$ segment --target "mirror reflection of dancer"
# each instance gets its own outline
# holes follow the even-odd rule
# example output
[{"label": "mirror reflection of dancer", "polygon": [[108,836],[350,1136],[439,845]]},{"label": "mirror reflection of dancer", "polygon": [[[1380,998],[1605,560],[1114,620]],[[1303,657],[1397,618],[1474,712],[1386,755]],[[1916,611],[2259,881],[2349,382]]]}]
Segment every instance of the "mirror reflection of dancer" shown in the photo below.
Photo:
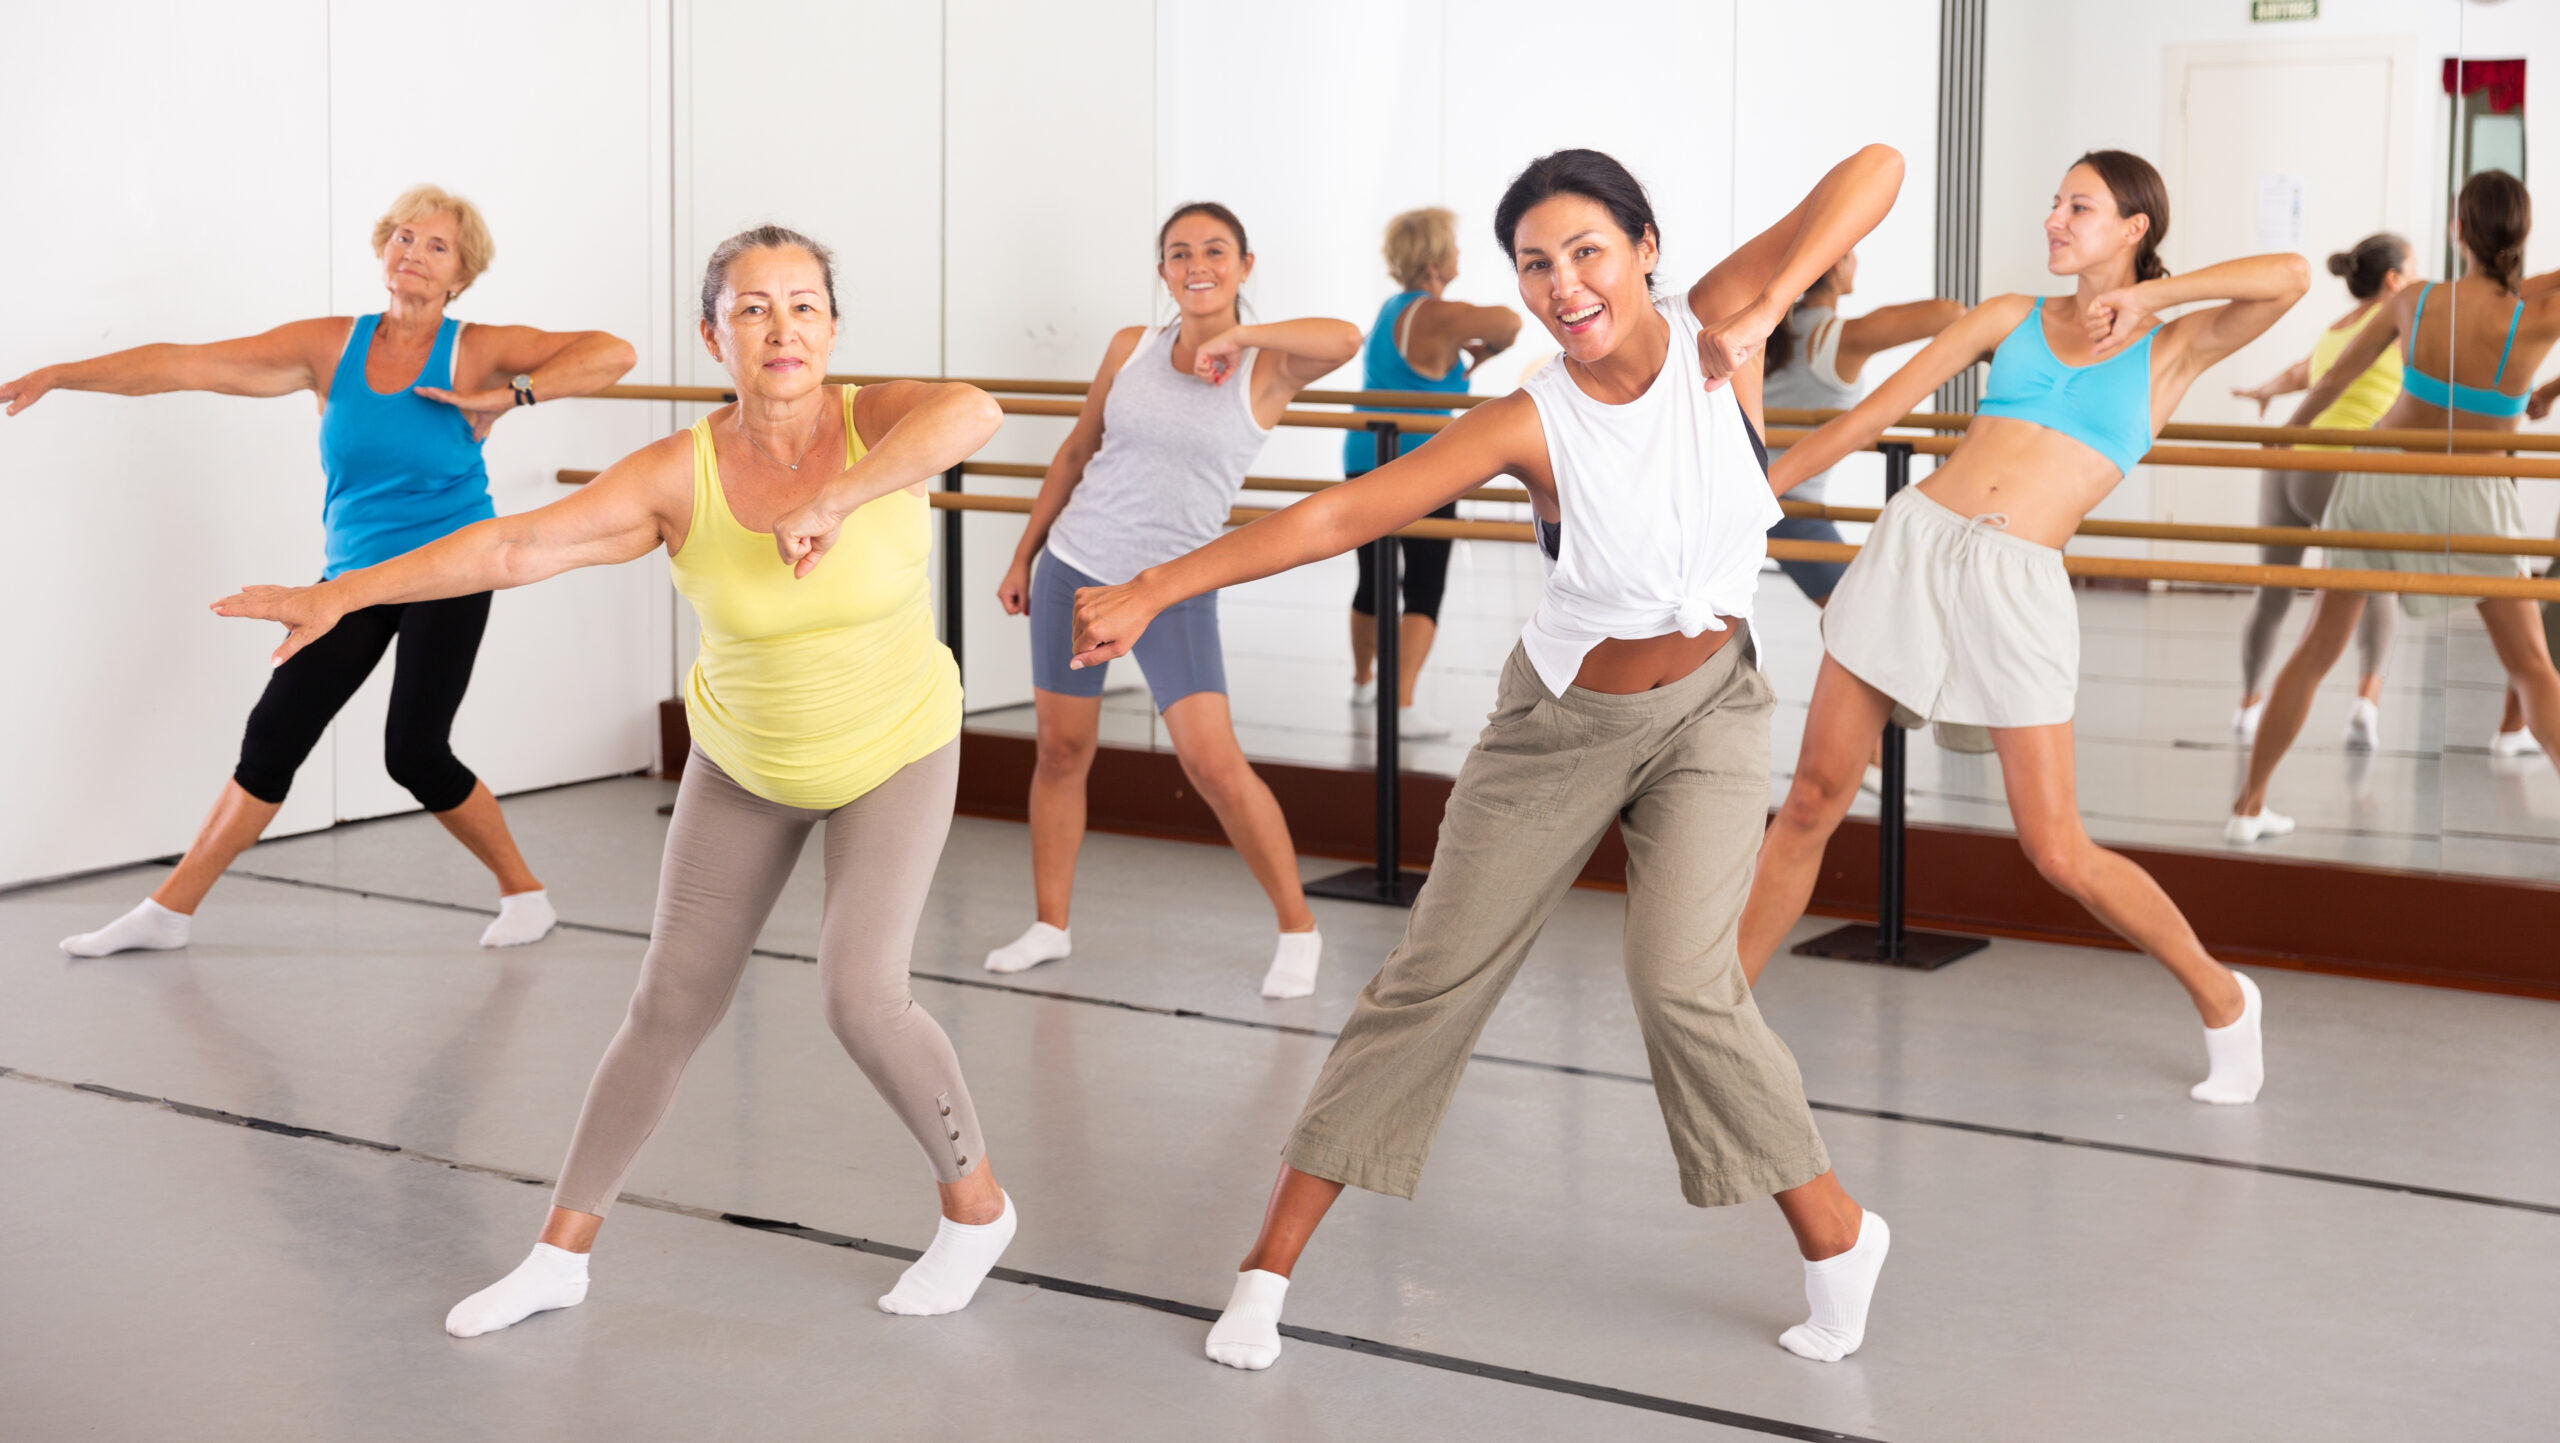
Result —
[{"label": "mirror reflection of dancer", "polygon": [[1771,692],[1744,637],[1775,506],[1760,454],[1758,349],[1795,298],[1888,213],[1902,178],[1901,156],[1879,145],[1841,162],[1786,216],[1676,296],[1652,293],[1660,237],[1644,189],[1611,157],[1582,149],[1534,160],[1509,186],[1495,214],[1496,237],[1515,265],[1521,299],[1565,351],[1515,393],[1466,412],[1426,447],[1077,603],[1078,664],[1119,656],[1182,599],[1328,557],[1406,525],[1500,474],[1527,486],[1548,574],[1543,597],[1505,667],[1495,712],[1462,766],[1407,934],[1360,996],[1289,1139],[1266,1217],[1206,1348],[1216,1361],[1258,1370],[1277,1359],[1282,1300],[1298,1255],[1345,1184],[1409,1198],[1473,1044],[1547,918],[1614,820],[1629,850],[1625,965],[1687,1202],[1706,1208],[1774,1195],[1804,1256],[1811,1316],[1779,1339],[1800,1356],[1834,1362],[1857,1349],[1890,1234],[1850,1198],[1831,1171],[1792,1056],[1759,1015],[1733,946],[1766,803]]},{"label": "mirror reflection of dancer", "polygon": [[[1785,322],[1771,334],[1764,360],[1764,403],[1771,408],[1846,410],[1864,393],[1859,383],[1864,365],[1878,353],[1935,336],[1965,313],[1959,301],[1936,299],[1885,306],[1858,317],[1842,319],[1839,303],[1854,290],[1858,257],[1852,251],[1797,302]],[[1780,569],[1817,608],[1826,606],[1846,567],[1845,562],[1780,560]],[[1828,518],[1784,516],[1769,529],[1771,539],[1841,543],[1846,539]],[[1987,732],[1980,728],[1942,722],[1930,729],[1935,742],[1950,750],[1978,754],[1992,749]],[[1788,500],[1812,503],[1827,502],[1828,470],[1797,483],[1788,493]],[[1880,743],[1863,780],[1868,790],[1881,792]]]},{"label": "mirror reflection of dancer", "polygon": [[[2377,233],[2328,258],[2329,272],[2344,278],[2356,306],[2320,333],[2309,356],[2255,388],[2233,388],[2234,397],[2257,402],[2261,419],[2274,398],[2308,390],[2327,375],[2360,329],[2413,279],[2410,242],[2395,234]],[[2260,587],[2241,641],[2244,693],[2233,720],[2233,734],[2243,743],[2253,740],[2265,710],[2264,682],[2284,618],[2294,602],[2295,587]],[[2392,607],[2367,607],[2357,633],[2360,660],[2357,701],[2351,708],[2343,741],[2350,750],[2377,750],[2384,669],[2394,628]],[[2270,469],[2262,473],[2257,524],[2263,527],[2316,527],[2322,522],[2338,473]],[[2397,349],[2384,349],[2310,424],[2323,428],[2372,429],[2400,394],[2402,363]],[[2300,566],[2306,546],[2261,547],[2263,565]]]},{"label": "mirror reflection of dancer", "polygon": [[[1508,308],[1451,301],[1443,293],[1459,272],[1454,213],[1436,206],[1404,212],[1388,223],[1383,252],[1400,292],[1384,301],[1362,349],[1362,389],[1467,394],[1471,372],[1485,360],[1509,347],[1521,327],[1520,316]],[[1451,732],[1447,722],[1416,710],[1416,686],[1436,637],[1453,542],[1447,538],[1398,538],[1400,564],[1397,695],[1399,736],[1420,739],[1443,737]],[[1374,702],[1376,639],[1375,566],[1371,550],[1355,551],[1359,577],[1351,604],[1350,638],[1354,667],[1350,704],[1364,708]],[[1342,445],[1346,480],[1376,468],[1377,438],[1364,432],[1346,432]],[[1425,433],[1401,437],[1400,454],[1430,440]],[[1361,411],[1400,410],[1402,414],[1451,414],[1403,408],[1365,408]],[[1454,501],[1432,515],[1453,520],[1458,514]]]},{"label": "mirror reflection of dancer", "polygon": [[[2560,271],[2525,280],[2521,268],[2532,203],[2523,182],[2495,170],[2472,176],[2458,194],[2453,234],[2466,264],[2462,278],[2448,285],[2421,284],[2404,290],[2355,339],[2297,410],[2295,424],[2336,402],[2348,377],[2394,346],[2403,351],[2403,387],[2382,428],[2514,432],[2530,408],[2530,380],[2560,337]],[[2435,477],[2350,473],[2340,476],[2323,523],[2327,529],[2526,537],[2515,481],[2505,476]],[[2369,602],[2360,592],[2323,591],[2295,651],[2279,674],[2249,759],[2247,778],[2226,827],[2227,839],[2240,844],[2291,832],[2294,822],[2264,806],[2272,776],[2302,726],[2319,682],[2338,659]],[[2483,598],[2475,603],[2527,728],[2545,753],[2560,761],[2560,683],[2536,602],[2520,598]],[[2326,564],[2341,568],[2421,571],[2484,576],[2531,575],[2522,558],[2499,555],[2329,549]],[[2443,614],[2456,598],[2403,594],[2401,607],[2416,618]]]},{"label": "mirror reflection of dancer", "polygon": [[964,1307],[1015,1231],[1015,1210],[992,1176],[977,1116],[949,1041],[908,990],[913,938],[954,809],[961,707],[958,667],[934,633],[928,573],[932,534],[925,484],[979,449],[1002,423],[996,402],[966,384],[901,381],[853,389],[823,383],[838,315],[829,252],[800,234],[767,225],[724,241],[706,265],[699,331],[740,400],[617,462],[573,496],[535,511],[469,526],[432,545],[310,588],[255,587],[216,605],[223,614],[284,621],[290,656],[362,608],[527,584],[579,567],[632,561],[663,545],[675,584],[702,618],[702,646],[684,698],[693,741],[669,828],[650,941],[629,1011],[592,1079],[539,1243],[515,1271],[452,1308],[446,1330],[470,1337],[585,1299],[588,1253],[638,1151],[666,1113],[688,1060],[728,1008],[760,931],[815,828],[824,830],[825,901],[816,971],[828,1025],[923,1149],[941,1197],[937,1237],[879,1305],[889,1313],[934,1314]]},{"label": "mirror reflection of dancer", "polygon": [[[1030,615],[1037,753],[1028,802],[1037,919],[1017,940],[988,952],[986,969],[1006,974],[1067,957],[1075,864],[1085,831],[1087,778],[1098,747],[1105,668],[1070,669],[1071,607],[1076,589],[1120,582],[1219,536],[1252,461],[1299,391],[1357,354],[1361,333],[1347,321],[1313,318],[1245,325],[1239,295],[1255,264],[1240,220],[1223,205],[1196,201],[1178,207],[1160,229],[1158,277],[1176,301],[1177,325],[1127,328],[1114,335],[1070,435],[1057,451],[997,596],[1007,613]],[[1247,761],[1235,735],[1226,687],[1215,595],[1191,597],[1136,654],[1186,778],[1214,814],[1272,903],[1279,936],[1261,989],[1266,999],[1300,998],[1312,994],[1323,944],[1303,895],[1288,826],[1273,794]]]},{"label": "mirror reflection of dancer", "polygon": [[[431,185],[406,190],[375,225],[372,240],[387,295],[380,314],[295,321],[253,337],[201,345],[150,345],[35,371],[0,388],[12,416],[54,389],[144,395],[193,390],[261,398],[313,391],[320,407],[327,578],[372,565],[493,514],[481,445],[497,420],[519,405],[587,394],[617,381],[637,359],[629,344],[604,332],[549,333],[527,327],[461,323],[444,312],[491,263],[495,243],[475,206]],[[193,914],[233,861],[259,838],[281,809],[297,770],[344,705],[398,640],[384,742],[387,772],[492,872],[502,908],[480,937],[482,946],[525,945],[549,933],[557,917],[545,890],[524,862],[491,790],[453,754],[449,740],[490,614],[484,593],[372,608],[349,618],[321,645],[276,668],[247,722],[238,765],[181,861],[148,899],[101,929],[63,939],[63,950],[82,956],[187,946]]]},{"label": "mirror reflection of dancer", "polygon": [[[2078,281],[2069,297],[2000,296],[1971,310],[1858,406],[1793,447],[1772,471],[1780,490],[1873,440],[1947,380],[1987,358],[1992,364],[1976,419],[1946,464],[1890,502],[1824,614],[1825,648],[1791,788],[1763,843],[1740,947],[1754,981],[1808,903],[1826,843],[1853,801],[1865,756],[1894,707],[1991,728],[2020,845],[2044,878],[2166,967],[2189,994],[2205,1025],[2210,1075],[2190,1091],[2199,1102],[2251,1103],[2264,1080],[2256,984],[2210,957],[2176,907],[2146,871],[2087,837],[2076,802],[2072,722],[2080,650],[2075,603],[2059,549],[2148,449],[2157,429],[2202,372],[2264,331],[2305,292],[2309,268],[2298,255],[2238,259],[2172,278],[2156,255],[2169,220],[2166,188],[2150,164],[2122,151],[2097,151],[2069,168],[2045,223],[2049,272]],[[2157,325],[2158,311],[2210,300],[2226,302]]]}]

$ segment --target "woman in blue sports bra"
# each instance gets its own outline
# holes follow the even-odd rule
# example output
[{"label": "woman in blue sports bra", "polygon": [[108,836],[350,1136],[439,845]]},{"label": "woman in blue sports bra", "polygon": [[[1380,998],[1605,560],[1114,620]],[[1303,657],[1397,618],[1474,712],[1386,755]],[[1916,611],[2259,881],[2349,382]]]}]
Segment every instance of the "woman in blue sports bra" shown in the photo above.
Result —
[{"label": "woman in blue sports bra", "polygon": [[[388,296],[380,314],[295,321],[256,336],[201,345],[150,345],[35,371],[0,388],[12,416],[53,389],[144,395],[189,389],[265,398],[312,390],[320,403],[327,577],[389,559],[493,513],[480,446],[497,419],[516,406],[595,391],[616,381],[637,359],[630,344],[603,332],[549,333],[524,327],[461,324],[444,311],[488,267],[495,245],[470,202],[429,185],[404,191],[372,231]],[[448,736],[470,677],[490,605],[486,594],[366,610],[275,669],[249,719],[236,769],[179,865],[149,898],[105,927],[61,942],[75,956],[186,946],[195,909],[229,866],[272,822],[302,761],[396,638],[399,643],[384,745],[388,771],[493,873],[501,896],[501,914],[482,934],[483,946],[535,942],[554,924],[554,909],[518,851],[491,790],[453,755]]]},{"label": "woman in blue sports bra", "polygon": [[[2376,427],[2514,432],[2529,408],[2531,379],[2560,336],[2560,271],[2525,280],[2519,274],[2532,215],[2529,192],[2515,176],[2493,171],[2472,176],[2459,193],[2453,232],[2466,263],[2464,277],[2450,284],[2406,287],[2389,305],[2390,324],[2367,325],[2298,408],[2293,425],[2319,412],[2356,372],[2392,344],[2404,347],[2403,391]],[[2490,535],[2521,539],[2526,533],[2512,477],[2426,477],[2353,473],[2341,476],[2322,524],[2328,529]],[[2264,806],[2272,775],[2303,724],[2316,688],[2340,655],[2370,599],[2358,592],[2322,592],[2303,635],[2273,686],[2226,835],[2237,843],[2291,832],[2292,820]],[[2476,602],[2529,733],[2546,754],[2560,759],[2560,683],[2536,602],[2519,598],[2488,598]],[[2520,558],[2494,555],[2331,549],[2326,563],[2334,567],[2513,576],[2530,574]],[[2403,595],[2402,606],[2413,616],[2442,612],[2455,598]],[[2493,750],[2515,754],[2504,727]]]},{"label": "woman in blue sports bra", "polygon": [[[1895,712],[1990,727],[2020,844],[2043,877],[2165,966],[2189,994],[2205,1025],[2210,1075],[2190,1092],[2200,1102],[2250,1103],[2263,1081],[2256,986],[2209,956],[2176,906],[2141,867],[2089,839],[2075,803],[2072,722],[2079,645],[2075,604],[2059,549],[2148,449],[2158,426],[2204,371],[2264,331],[2306,292],[2309,267],[2299,255],[2269,255],[2231,261],[2172,278],[2156,254],[2169,222],[2166,187],[2149,163],[2122,151],[2086,154],[2067,171],[2045,223],[2049,272],[2078,282],[2068,297],[2000,296],[1971,310],[1857,406],[1788,449],[1771,471],[1778,492],[1866,446],[1947,380],[1987,358],[1992,367],[1976,419],[1953,455],[1923,482],[1895,496],[1837,588],[1822,620],[1825,647],[1790,791],[1766,835],[1740,933],[1743,964],[1754,980],[1808,903],[1825,845],[1853,802],[1870,748]],[[2221,301],[2160,325],[2163,309]]]}]

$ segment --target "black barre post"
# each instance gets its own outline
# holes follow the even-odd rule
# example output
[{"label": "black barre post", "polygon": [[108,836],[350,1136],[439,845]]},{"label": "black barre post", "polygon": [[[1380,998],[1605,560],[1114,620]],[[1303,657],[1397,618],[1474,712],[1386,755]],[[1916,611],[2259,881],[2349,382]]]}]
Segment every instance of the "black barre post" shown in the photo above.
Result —
[{"label": "black barre post", "polygon": [[[1400,748],[1399,744],[1400,636],[1399,548],[1392,532],[1369,543],[1374,581],[1376,639],[1373,672],[1377,682],[1375,732],[1375,853],[1373,865],[1320,878],[1304,887],[1308,895],[1409,907],[1420,889],[1422,874],[1400,868]],[[1366,427],[1375,439],[1375,465],[1382,467],[1400,454],[1400,431],[1393,421],[1376,421]]]},{"label": "black barre post", "polygon": [[[1792,948],[1796,954],[1933,971],[1989,945],[1986,938],[1906,929],[1904,916],[1906,868],[1906,732],[1889,718],[1880,741],[1880,773],[1877,923],[1873,926],[1858,924],[1836,929]],[[1907,442],[1888,442],[1880,447],[1885,460],[1885,491],[1887,503],[1908,484],[1913,447]]]},{"label": "black barre post", "polygon": [[[944,512],[942,520],[943,540],[943,577],[944,641],[957,666],[964,662],[964,637],[963,610],[965,603],[961,548],[963,540],[962,510],[955,507]],[[962,464],[955,464],[943,473],[943,491],[956,494],[963,490],[964,473]]]}]

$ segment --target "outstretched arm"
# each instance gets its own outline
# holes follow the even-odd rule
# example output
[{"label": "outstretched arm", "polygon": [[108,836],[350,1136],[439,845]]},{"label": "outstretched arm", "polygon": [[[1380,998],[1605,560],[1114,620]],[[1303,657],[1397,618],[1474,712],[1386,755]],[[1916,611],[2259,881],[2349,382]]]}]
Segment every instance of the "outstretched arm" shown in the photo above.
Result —
[{"label": "outstretched arm", "polygon": [[1841,330],[1834,371],[1843,382],[1856,381],[1866,361],[1882,351],[1934,337],[1961,318],[1968,311],[1962,302],[1943,298],[1880,307],[1870,313],[1838,323]]},{"label": "outstretched arm", "polygon": [[2262,420],[2270,403],[2278,397],[2303,391],[2310,385],[2308,357],[2297,361],[2273,378],[2254,388],[2232,388],[2231,394],[2236,398],[2256,401]]},{"label": "outstretched arm", "polygon": [[1099,663],[1124,654],[1158,613],[1179,601],[1333,556],[1421,519],[1488,480],[1526,464],[1543,464],[1544,440],[1532,401],[1517,392],[1454,419],[1432,442],[1352,480],[1327,488],[1170,562],[1149,568],[1125,585],[1078,590],[1073,667]]},{"label": "outstretched arm", "polygon": [[844,519],[866,503],[933,478],[980,450],[1002,425],[1004,415],[994,398],[966,383],[901,380],[861,388],[855,396],[854,421],[867,449],[861,459],[828,482],[818,498],[777,520],[774,529],[782,561],[793,566],[795,578],[805,578],[835,545]]},{"label": "outstretched arm", "polygon": [[2285,424],[2292,426],[2308,426],[2342,396],[2348,387],[2390,347],[2399,344],[2404,320],[2401,305],[2396,303],[2378,307],[2372,317],[2362,326],[2317,383],[2309,387],[2308,393]]},{"label": "outstretched arm", "polygon": [[678,432],[620,460],[574,494],[542,508],[474,523],[402,556],[307,587],[252,586],[212,604],[219,615],[278,621],[289,630],[271,660],[279,664],[331,629],[340,617],[368,606],[442,598],[525,585],[568,570],[636,559],[690,524],[692,436]]},{"label": "outstretched arm", "polygon": [[2029,297],[2010,295],[1993,299],[1968,312],[1852,408],[1788,447],[1771,465],[1769,482],[1780,496],[1800,482],[1825,471],[1853,452],[1865,448],[1948,380],[1982,360],[2025,318],[2033,303]]},{"label": "outstretched arm", "polygon": [[998,601],[1007,615],[1027,614],[1029,575],[1032,563],[1103,441],[1105,407],[1114,380],[1143,334],[1142,328],[1130,327],[1117,332],[1110,344],[1069,433],[1049,464],[1010,565],[998,589]]},{"label": "outstretched arm", "polygon": [[291,322],[255,336],[198,345],[151,344],[80,361],[42,367],[0,387],[8,415],[15,416],[51,390],[79,390],[122,395],[144,395],[186,390],[255,397],[273,397],[319,388],[318,373],[343,345],[351,321],[335,317]]},{"label": "outstretched arm", "polygon": [[1693,313],[1705,328],[1699,341],[1701,362],[1711,390],[1749,365],[1797,298],[1825,274],[1887,215],[1896,199],[1904,172],[1903,156],[1890,146],[1871,144],[1834,166],[1786,216],[1734,251],[1693,285],[1688,298]]},{"label": "outstretched arm", "polygon": [[2227,261],[2182,274],[2143,282],[2097,296],[2082,310],[2096,359],[2113,355],[2140,338],[2161,312],[2180,305],[2219,300],[2228,303],[2182,316],[2164,327],[2163,337],[2183,349],[2192,373],[2204,370],[2263,333],[2307,292],[2311,271],[2299,254],[2275,253]]}]

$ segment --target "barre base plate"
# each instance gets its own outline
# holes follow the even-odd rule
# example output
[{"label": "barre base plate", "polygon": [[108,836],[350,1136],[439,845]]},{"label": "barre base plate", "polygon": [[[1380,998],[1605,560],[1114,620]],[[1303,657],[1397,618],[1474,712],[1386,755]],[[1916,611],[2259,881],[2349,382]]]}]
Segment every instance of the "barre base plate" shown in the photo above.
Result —
[{"label": "barre base plate", "polygon": [[1990,945],[1987,938],[1905,929],[1898,956],[1886,956],[1877,927],[1855,923],[1818,936],[1790,949],[1796,955],[1934,971]]}]

